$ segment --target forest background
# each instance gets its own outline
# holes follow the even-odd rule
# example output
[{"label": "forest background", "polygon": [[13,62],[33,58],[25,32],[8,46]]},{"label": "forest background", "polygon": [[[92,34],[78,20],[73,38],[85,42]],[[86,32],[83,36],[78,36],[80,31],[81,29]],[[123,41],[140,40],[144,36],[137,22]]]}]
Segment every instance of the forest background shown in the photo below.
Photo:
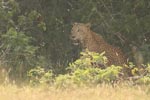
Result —
[{"label": "forest background", "polygon": [[21,80],[26,79],[26,75],[28,71],[39,66],[43,67],[45,69],[49,69],[53,71],[56,75],[61,74],[65,74],[68,63],[72,62],[80,57],[81,47],[73,45],[70,39],[70,34],[72,26],[72,23],[76,22],[85,23],[91,23],[92,27],[90,28],[95,32],[103,36],[106,41],[112,45],[120,47],[128,57],[130,61],[133,61],[136,65],[136,61],[138,61],[138,58],[143,59],[141,63],[146,63],[150,62],[150,4],[149,0],[84,0],[0,0],[0,59],[1,69],[6,69],[9,73],[10,79],[17,79]]}]

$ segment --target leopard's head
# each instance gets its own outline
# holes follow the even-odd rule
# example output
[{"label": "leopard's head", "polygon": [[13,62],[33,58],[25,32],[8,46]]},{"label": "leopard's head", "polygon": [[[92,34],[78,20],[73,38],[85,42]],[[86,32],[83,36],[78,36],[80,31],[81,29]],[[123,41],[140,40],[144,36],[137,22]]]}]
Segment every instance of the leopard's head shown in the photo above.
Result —
[{"label": "leopard's head", "polygon": [[71,31],[71,38],[74,42],[74,45],[78,45],[79,43],[83,43],[84,39],[87,37],[90,30],[90,24],[88,23],[89,24],[78,23],[74,23]]}]

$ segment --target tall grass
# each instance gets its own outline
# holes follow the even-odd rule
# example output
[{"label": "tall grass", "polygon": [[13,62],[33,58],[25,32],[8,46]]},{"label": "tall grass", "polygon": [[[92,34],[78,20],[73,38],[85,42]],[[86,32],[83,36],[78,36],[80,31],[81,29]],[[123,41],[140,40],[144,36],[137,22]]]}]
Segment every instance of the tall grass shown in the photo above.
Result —
[{"label": "tall grass", "polygon": [[150,94],[150,87],[138,86],[131,87],[129,86],[122,85],[114,87],[113,87],[109,85],[103,85],[95,87],[79,88],[70,88],[62,90],[53,88],[55,87],[45,87],[43,86],[34,88],[32,87],[27,86],[23,87],[18,87],[14,85],[9,85],[5,86],[0,86],[0,100],[149,100]]}]

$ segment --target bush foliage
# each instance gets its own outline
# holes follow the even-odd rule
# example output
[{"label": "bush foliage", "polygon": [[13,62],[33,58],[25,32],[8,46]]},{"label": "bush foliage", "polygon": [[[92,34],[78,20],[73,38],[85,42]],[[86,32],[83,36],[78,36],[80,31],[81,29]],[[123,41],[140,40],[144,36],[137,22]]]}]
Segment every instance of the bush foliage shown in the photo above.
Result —
[{"label": "bush foliage", "polygon": [[[81,58],[77,59],[75,62],[71,63],[70,64],[67,68],[68,73],[63,75],[64,74],[59,75],[54,78],[52,73],[51,72],[53,71],[46,71],[42,68],[38,67],[29,71],[28,75],[30,78],[30,83],[34,85],[35,84],[39,84],[45,82],[43,83],[48,83],[48,84],[53,82],[56,86],[58,88],[64,88],[70,86],[84,86],[97,85],[103,83],[112,83],[117,80],[119,79],[119,74],[121,73],[122,67],[120,66],[116,66],[112,65],[106,68],[102,68],[101,65],[105,66],[106,62],[107,64],[107,59],[104,55],[104,53],[100,53],[102,54],[87,51],[85,52],[81,52]],[[52,80],[55,79],[55,81]]]},{"label": "bush foliage", "polygon": [[[119,82],[123,82],[128,81],[129,83],[136,84],[143,84],[148,85],[150,81],[150,73],[149,68],[150,70],[150,65],[145,66],[146,68],[141,71],[141,69],[139,69],[131,63],[128,64],[130,65],[119,66],[112,65],[110,66],[106,66],[107,62],[107,58],[103,55],[106,53],[101,53],[101,54],[93,52],[85,51],[87,52],[81,52],[81,57],[72,63],[70,63],[66,70],[69,72],[65,74],[61,74],[57,76],[54,76],[52,72],[53,71],[46,71],[42,68],[38,67],[29,71],[28,75],[30,78],[30,83],[33,85],[41,84],[45,83],[48,85],[52,84],[56,86],[56,88],[78,87],[83,86],[81,87],[88,86],[95,86],[103,83],[108,84],[115,84]],[[124,71],[124,69],[128,66],[128,73],[129,71],[131,72],[131,76],[127,76],[127,72]]]},{"label": "bush foliage", "polygon": [[31,85],[35,85],[34,86],[36,85],[43,84],[49,84],[50,85],[53,81],[53,74],[51,70],[47,71],[43,70],[45,69],[43,68],[39,66],[35,68],[30,70],[28,73],[28,76],[30,81],[29,81]]}]

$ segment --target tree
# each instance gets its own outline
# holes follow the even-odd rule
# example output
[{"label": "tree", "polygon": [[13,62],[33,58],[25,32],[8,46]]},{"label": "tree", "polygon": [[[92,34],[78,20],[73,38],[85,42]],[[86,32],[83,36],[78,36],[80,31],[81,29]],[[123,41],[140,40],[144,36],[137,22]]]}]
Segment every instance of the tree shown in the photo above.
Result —
[{"label": "tree", "polygon": [[5,55],[3,57],[3,61],[6,67],[8,67],[4,69],[11,71],[9,73],[12,78],[22,78],[26,76],[27,71],[33,67],[35,67],[38,62],[36,62],[40,55],[37,55],[38,45],[34,44],[34,40],[31,33],[35,27],[39,27],[38,28],[43,30],[45,29],[43,24],[44,24],[43,22],[39,22],[35,21],[37,20],[36,18],[40,16],[40,14],[34,10],[23,14],[20,11],[19,5],[16,1],[12,0],[9,0],[5,1],[1,0],[0,5],[0,18],[1,16],[0,22],[1,20],[0,27],[0,39],[1,43],[0,50],[2,51],[1,54],[1,55]]}]

